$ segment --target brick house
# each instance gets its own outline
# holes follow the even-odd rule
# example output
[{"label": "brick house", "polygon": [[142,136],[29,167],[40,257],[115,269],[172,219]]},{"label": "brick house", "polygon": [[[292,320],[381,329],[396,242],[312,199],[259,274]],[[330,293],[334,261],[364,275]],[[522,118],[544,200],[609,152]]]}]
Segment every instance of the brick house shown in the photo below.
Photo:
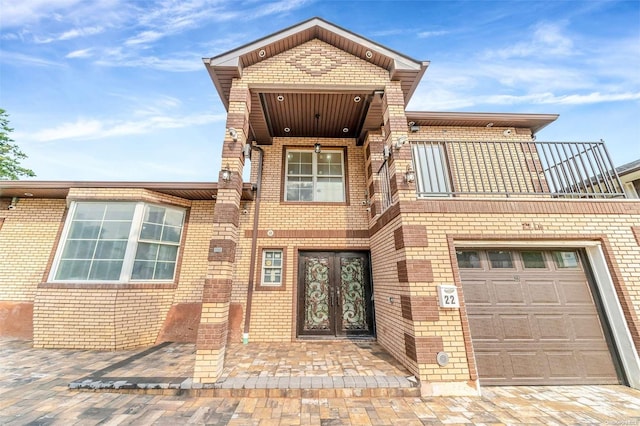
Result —
[{"label": "brick house", "polygon": [[228,112],[218,183],[1,181],[0,188],[0,334],[32,339],[35,347],[116,350],[150,345],[162,341],[197,342],[194,383],[212,383],[222,372],[226,343],[318,339],[375,339],[420,380],[423,395],[476,394],[482,384],[626,384],[640,389],[640,201],[627,199],[602,143],[548,143],[535,141],[535,133],[557,119],[557,115],[406,111],[406,106],[428,66],[316,17],[203,62]]}]

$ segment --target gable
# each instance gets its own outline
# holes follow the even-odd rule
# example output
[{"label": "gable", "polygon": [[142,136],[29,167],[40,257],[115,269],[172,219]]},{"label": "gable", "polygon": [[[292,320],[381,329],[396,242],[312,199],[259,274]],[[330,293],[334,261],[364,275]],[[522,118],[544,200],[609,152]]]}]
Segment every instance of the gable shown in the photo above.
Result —
[{"label": "gable", "polygon": [[327,88],[352,87],[356,86],[366,88],[370,90],[383,89],[391,77],[387,70],[365,61],[318,39],[315,39],[244,69],[242,75],[242,81],[251,87],[256,85],[265,86],[273,85],[278,87],[308,85],[323,86]]}]

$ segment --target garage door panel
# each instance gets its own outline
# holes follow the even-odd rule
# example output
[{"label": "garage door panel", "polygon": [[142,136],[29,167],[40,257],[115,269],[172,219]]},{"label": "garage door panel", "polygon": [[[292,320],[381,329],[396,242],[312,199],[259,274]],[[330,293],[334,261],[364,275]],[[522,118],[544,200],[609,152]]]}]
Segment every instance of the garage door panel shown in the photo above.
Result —
[{"label": "garage door panel", "polygon": [[542,305],[546,306],[550,305],[557,306],[561,304],[560,298],[555,285],[553,281],[547,281],[527,280],[525,285],[526,285],[528,289],[530,305]]},{"label": "garage door panel", "polygon": [[533,334],[531,321],[529,315],[499,315],[500,321],[503,332],[501,337],[505,340],[533,340],[534,336]]},{"label": "garage door panel", "polygon": [[592,315],[574,315],[569,318],[572,328],[575,340],[593,340],[602,341],[604,338],[597,313]]},{"label": "garage door panel", "polygon": [[505,361],[503,360],[502,353],[498,351],[490,351],[477,354],[476,361],[481,378],[484,377],[494,379],[499,379],[504,380],[511,376],[512,374],[506,375]]},{"label": "garage door panel", "polygon": [[594,377],[607,378],[616,376],[616,372],[614,367],[611,363],[609,359],[610,356],[608,352],[602,351],[592,351],[586,350],[581,352],[585,373],[588,377]]},{"label": "garage door panel", "polygon": [[568,333],[566,319],[564,315],[538,315],[537,320],[539,335],[541,340],[568,340]]},{"label": "garage door panel", "polygon": [[[552,252],[543,252],[547,267],[543,268],[537,263],[531,268],[524,267],[518,252],[513,252],[514,268],[507,270],[492,269],[485,265],[480,268],[460,270],[464,298],[468,316],[471,336],[481,384],[502,385],[589,384],[604,384],[619,383],[615,365],[608,346],[584,270],[570,262],[561,268],[556,266]],[[488,259],[485,252],[481,259]]]},{"label": "garage door panel", "polygon": [[593,306],[594,302],[591,296],[586,280],[578,281],[569,281],[563,280],[558,282],[558,286],[562,291],[564,298],[564,303],[568,305],[584,305]]},{"label": "garage door panel", "polygon": [[510,281],[504,280],[506,281],[493,280],[493,285],[495,293],[495,298],[496,304],[525,304],[525,299],[523,290],[521,284],[518,282],[514,282],[512,277]]},{"label": "garage door panel", "polygon": [[465,284],[464,298],[466,303],[471,303],[475,305],[491,305],[491,300],[490,293],[487,281],[485,280],[479,280],[475,281],[471,280]]},{"label": "garage door panel", "polygon": [[513,374],[512,378],[521,380],[524,379],[535,379],[548,370],[546,358],[542,352],[528,352],[516,351],[508,354]]},{"label": "garage door panel", "polygon": [[499,340],[498,336],[501,334],[498,330],[496,318],[492,315],[472,315],[468,317],[472,335],[474,340],[482,340],[495,341]]},{"label": "garage door panel", "polygon": [[573,351],[567,350],[569,351],[546,351],[545,354],[547,359],[547,363],[549,367],[549,377],[558,379],[562,378],[579,377],[582,375],[579,368],[579,364],[576,361],[576,353]]}]

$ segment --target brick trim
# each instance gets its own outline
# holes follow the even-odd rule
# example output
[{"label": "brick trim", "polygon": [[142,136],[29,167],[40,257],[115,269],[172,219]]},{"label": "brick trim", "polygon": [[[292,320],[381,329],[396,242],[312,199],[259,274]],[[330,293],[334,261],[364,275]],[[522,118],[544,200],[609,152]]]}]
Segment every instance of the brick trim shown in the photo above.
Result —
[{"label": "brick trim", "polygon": [[400,209],[399,203],[395,203],[389,207],[383,212],[377,220],[375,224],[370,228],[370,236],[373,236],[387,225],[400,214],[401,210]]},{"label": "brick trim", "polygon": [[621,200],[617,201],[601,200],[566,200],[552,199],[548,200],[540,199],[515,199],[511,198],[497,199],[485,199],[481,200],[460,198],[456,199],[449,199],[443,200],[427,200],[407,201],[402,203],[402,213],[488,213],[496,214],[503,213],[513,214],[522,213],[529,214],[542,213],[547,215],[554,214],[616,214],[635,215],[640,214],[640,203]]},{"label": "brick trim", "polygon": [[239,208],[236,204],[232,203],[228,203],[216,202],[214,209],[213,223],[229,223],[235,225],[236,227],[239,226],[239,217],[240,215]]},{"label": "brick trim", "polygon": [[211,239],[209,245],[208,260],[213,261],[232,262],[235,260],[236,248],[236,243],[234,240],[226,239]]},{"label": "brick trim", "polygon": [[423,337],[415,337],[414,341],[416,353],[416,360],[418,363],[435,364],[437,363],[436,357],[438,352],[444,351],[443,338],[440,336],[425,336]]},{"label": "brick trim", "polygon": [[407,333],[404,333],[404,340],[405,352],[408,358],[416,362],[417,362],[416,344],[414,336],[411,335]]},{"label": "brick trim", "polygon": [[102,290],[112,290],[116,291],[123,290],[144,289],[165,290],[171,290],[177,288],[177,284],[174,282],[159,283],[141,282],[111,283],[98,283],[80,282],[76,283],[46,282],[42,282],[38,284],[38,289],[79,289]]},{"label": "brick trim", "polygon": [[232,279],[205,279],[205,283],[203,289],[202,303],[225,303],[230,301],[232,288]]},{"label": "brick trim", "polygon": [[198,335],[196,344],[198,350],[212,350],[219,349],[225,346],[228,330],[227,322],[221,323],[203,323],[201,322],[198,329]]},{"label": "brick trim", "polygon": [[421,225],[403,225],[395,230],[394,231],[394,235],[395,249],[398,250],[405,247],[428,247],[428,240],[426,227]]},{"label": "brick trim", "polygon": [[[636,244],[640,246],[640,226],[632,226],[631,229],[636,241]],[[0,229],[1,227],[1,222],[0,224]]]},{"label": "brick trim", "polygon": [[0,218],[0,231],[2,228],[2,226],[4,222],[5,218]]},{"label": "brick trim", "polygon": [[426,259],[405,259],[397,262],[398,278],[399,282],[405,283],[412,282],[434,282],[433,273],[431,261]]},{"label": "brick trim", "polygon": [[[357,230],[316,230],[302,229],[298,230],[284,229],[274,229],[272,238],[284,238],[311,239],[320,238],[324,239],[331,238],[354,238],[369,239],[369,229]],[[267,234],[268,230],[258,230],[258,238],[264,238],[271,237]],[[244,234],[245,238],[252,238],[253,230],[245,230]]]}]

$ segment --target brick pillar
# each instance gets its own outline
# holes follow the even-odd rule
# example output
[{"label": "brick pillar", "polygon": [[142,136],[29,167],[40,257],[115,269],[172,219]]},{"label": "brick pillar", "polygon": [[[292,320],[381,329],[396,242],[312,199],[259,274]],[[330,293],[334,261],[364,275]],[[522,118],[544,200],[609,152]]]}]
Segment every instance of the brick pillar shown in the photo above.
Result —
[{"label": "brick pillar", "polygon": [[396,143],[400,138],[408,138],[408,129],[405,108],[404,96],[399,81],[391,81],[386,85],[383,100],[383,115],[385,135],[385,145],[390,147],[391,151],[391,156],[389,160],[390,183],[392,195],[394,200],[398,197],[403,200],[403,192],[409,197],[415,198],[414,185],[405,183],[404,177],[407,166],[411,163],[411,151],[408,143],[399,149],[394,148]]},{"label": "brick pillar", "polygon": [[[218,182],[218,190],[213,219],[215,224],[213,234],[210,241],[207,276],[203,288],[201,320],[198,331],[196,358],[193,382],[198,383],[214,383],[222,372],[223,368],[228,329],[229,306],[235,266],[236,250],[239,237],[239,213],[242,188],[242,174],[244,163],[242,149],[247,140],[250,106],[250,93],[247,87],[235,79],[230,94],[230,100],[221,162],[222,168],[228,168],[231,172],[230,182],[223,182],[220,171]],[[235,128],[238,134],[235,142],[229,133],[227,128]]]}]

